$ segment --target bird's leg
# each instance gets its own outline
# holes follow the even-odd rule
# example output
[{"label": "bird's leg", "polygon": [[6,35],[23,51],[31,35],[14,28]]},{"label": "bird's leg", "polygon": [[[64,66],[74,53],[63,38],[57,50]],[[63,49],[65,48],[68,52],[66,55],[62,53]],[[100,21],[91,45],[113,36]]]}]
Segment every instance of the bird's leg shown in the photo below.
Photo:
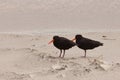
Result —
[{"label": "bird's leg", "polygon": [[84,57],[86,58],[86,51],[85,49],[85,53]]},{"label": "bird's leg", "polygon": [[61,57],[62,51],[63,50],[60,50],[60,54],[59,57]]},{"label": "bird's leg", "polygon": [[65,54],[65,49],[62,57],[63,59]]}]

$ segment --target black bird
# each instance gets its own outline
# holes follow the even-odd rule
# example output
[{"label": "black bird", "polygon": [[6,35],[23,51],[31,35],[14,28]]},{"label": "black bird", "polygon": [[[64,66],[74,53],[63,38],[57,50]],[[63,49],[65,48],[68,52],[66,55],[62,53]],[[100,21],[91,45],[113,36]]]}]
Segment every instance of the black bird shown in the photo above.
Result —
[{"label": "black bird", "polygon": [[59,57],[61,57],[62,51],[63,49],[64,52],[62,57],[64,57],[65,53],[65,50],[69,49],[70,48],[71,48],[77,44],[72,41],[66,38],[57,36],[55,36],[54,35],[53,40],[51,40],[48,44],[52,43],[53,41],[53,43],[56,48],[60,49],[60,53]]},{"label": "black bird", "polygon": [[85,53],[84,57],[86,57],[86,50],[94,49],[95,48],[100,46],[104,46],[102,45],[104,44],[98,41],[93,40],[86,38],[81,35],[76,35],[74,39],[73,38],[73,42],[75,39],[76,41],[77,46],[85,51]]}]

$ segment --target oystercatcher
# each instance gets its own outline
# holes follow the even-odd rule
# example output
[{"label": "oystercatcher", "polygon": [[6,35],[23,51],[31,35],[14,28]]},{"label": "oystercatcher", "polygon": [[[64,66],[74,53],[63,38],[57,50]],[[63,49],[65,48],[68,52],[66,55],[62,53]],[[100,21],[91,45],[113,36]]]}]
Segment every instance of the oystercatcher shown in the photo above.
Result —
[{"label": "oystercatcher", "polygon": [[84,57],[86,57],[86,50],[94,49],[95,48],[100,46],[104,46],[102,45],[104,44],[98,41],[93,40],[86,38],[81,35],[76,35],[74,39],[72,41],[76,40],[76,44],[77,46],[85,51],[85,53]]},{"label": "oystercatcher", "polygon": [[48,44],[52,43],[53,41],[54,46],[59,49],[60,49],[60,53],[59,57],[61,57],[62,53],[62,49],[64,52],[63,51],[63,56],[62,56],[63,58],[65,54],[65,50],[69,49],[76,45],[77,44],[72,41],[66,38],[57,36],[53,36],[53,40],[51,40]]}]

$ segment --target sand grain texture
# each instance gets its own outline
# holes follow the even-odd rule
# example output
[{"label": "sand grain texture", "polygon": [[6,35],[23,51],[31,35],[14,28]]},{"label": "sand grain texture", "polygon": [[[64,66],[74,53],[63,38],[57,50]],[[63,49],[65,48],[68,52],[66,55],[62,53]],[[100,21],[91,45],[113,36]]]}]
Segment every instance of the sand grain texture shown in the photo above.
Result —
[{"label": "sand grain texture", "polygon": [[[114,76],[114,80],[119,80],[120,72],[120,60],[119,56],[120,56],[119,52],[120,42],[119,32],[107,32],[102,33],[83,33],[84,36],[98,40],[104,43],[104,46],[102,47],[97,48],[93,50],[88,51],[87,58],[82,58],[84,51],[76,47],[71,48],[71,49],[66,51],[66,54],[64,59],[60,58],[58,58],[59,52],[60,51],[53,46],[54,45],[50,45],[46,44],[52,39],[53,34],[48,35],[36,34],[10,34],[6,33],[0,34],[0,80],[75,80],[109,80],[107,79],[112,80]],[[72,38],[74,37],[74,34],[70,34],[62,35],[61,33],[61,36]],[[103,37],[103,35],[105,36],[107,37]]]}]

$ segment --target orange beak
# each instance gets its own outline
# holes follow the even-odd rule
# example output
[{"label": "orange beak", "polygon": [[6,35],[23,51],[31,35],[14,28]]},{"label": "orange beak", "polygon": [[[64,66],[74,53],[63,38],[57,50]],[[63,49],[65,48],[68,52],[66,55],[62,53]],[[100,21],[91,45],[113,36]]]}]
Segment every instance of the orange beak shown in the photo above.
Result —
[{"label": "orange beak", "polygon": [[47,44],[50,44],[55,41],[53,40],[52,40]]},{"label": "orange beak", "polygon": [[75,38],[71,40],[73,41],[77,39],[75,39]]}]

